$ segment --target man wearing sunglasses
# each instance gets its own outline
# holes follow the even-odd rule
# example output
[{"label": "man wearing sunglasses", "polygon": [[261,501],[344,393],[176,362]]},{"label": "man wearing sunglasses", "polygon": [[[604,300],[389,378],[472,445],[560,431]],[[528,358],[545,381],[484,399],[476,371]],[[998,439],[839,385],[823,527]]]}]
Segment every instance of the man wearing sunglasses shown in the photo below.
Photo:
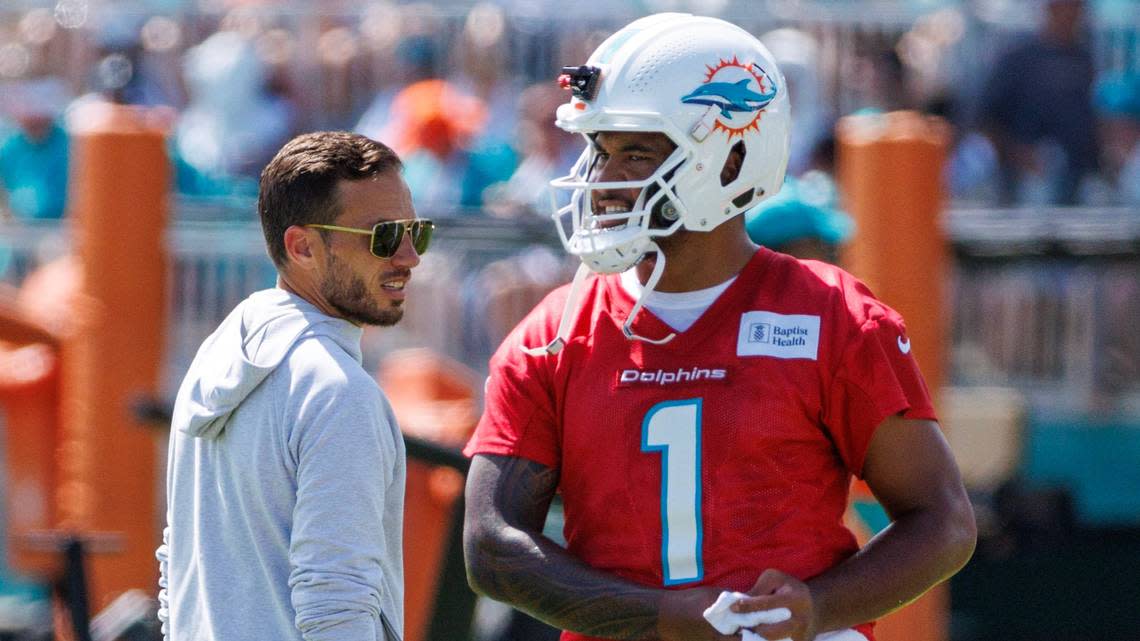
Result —
[{"label": "man wearing sunglasses", "polygon": [[360,364],[363,325],[390,326],[401,319],[410,275],[431,241],[433,223],[416,217],[398,157],[385,145],[353,133],[321,132],[299,136],[285,145],[262,173],[258,206],[268,251],[280,275],[275,288],[253,293],[230,314],[200,348],[177,395],[170,440],[167,492],[167,525],[158,554],[161,572],[160,615],[167,641],[213,640],[398,641],[403,631],[402,521],[405,471],[404,445],[388,400]]}]

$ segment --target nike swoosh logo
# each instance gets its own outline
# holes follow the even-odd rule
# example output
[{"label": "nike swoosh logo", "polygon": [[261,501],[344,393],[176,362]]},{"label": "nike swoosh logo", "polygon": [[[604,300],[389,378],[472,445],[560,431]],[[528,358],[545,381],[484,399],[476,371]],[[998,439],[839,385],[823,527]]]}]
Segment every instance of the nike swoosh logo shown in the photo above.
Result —
[{"label": "nike swoosh logo", "polygon": [[897,338],[897,344],[900,351],[904,354],[908,354],[911,349],[911,343],[909,338],[904,341],[901,336]]}]

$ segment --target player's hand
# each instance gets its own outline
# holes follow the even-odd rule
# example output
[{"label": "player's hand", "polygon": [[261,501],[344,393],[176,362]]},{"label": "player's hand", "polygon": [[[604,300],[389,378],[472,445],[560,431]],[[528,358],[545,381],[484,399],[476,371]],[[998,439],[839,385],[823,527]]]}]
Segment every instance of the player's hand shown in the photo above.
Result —
[{"label": "player's hand", "polygon": [[714,603],[722,589],[710,587],[699,587],[683,590],[669,591],[663,598],[659,607],[658,626],[658,636],[661,641],[740,641],[740,635],[721,635],[703,616],[704,610]]},{"label": "player's hand", "polygon": [[805,583],[792,576],[773,569],[768,569],[763,572],[754,585],[748,592],[749,597],[741,600],[731,606],[732,610],[738,612],[748,612],[781,608],[787,608],[791,613],[791,618],[778,623],[758,625],[750,629],[766,639],[774,640],[783,639],[791,639],[795,641],[813,641],[816,636],[816,616],[812,594]]}]

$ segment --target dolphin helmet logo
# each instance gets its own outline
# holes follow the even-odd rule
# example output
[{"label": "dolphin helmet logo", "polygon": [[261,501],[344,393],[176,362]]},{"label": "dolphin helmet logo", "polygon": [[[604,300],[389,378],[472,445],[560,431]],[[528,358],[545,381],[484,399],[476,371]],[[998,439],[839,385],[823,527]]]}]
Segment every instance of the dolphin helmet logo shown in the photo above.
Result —
[{"label": "dolphin helmet logo", "polygon": [[737,135],[743,136],[750,129],[757,130],[764,108],[774,100],[778,92],[774,79],[755,63],[741,63],[735,56],[730,60],[720,60],[716,66],[706,66],[708,72],[703,83],[680,100],[684,103],[706,105],[718,109],[714,130],[725,131],[730,138]]},{"label": "dolphin helmet logo", "polygon": [[775,96],[775,92],[759,93],[751,91],[748,87],[754,81],[748,77],[734,83],[724,82],[712,82],[702,85],[688,95],[682,98],[683,102],[689,103],[702,104],[719,107],[723,117],[732,118],[732,112],[751,113],[766,106]]}]

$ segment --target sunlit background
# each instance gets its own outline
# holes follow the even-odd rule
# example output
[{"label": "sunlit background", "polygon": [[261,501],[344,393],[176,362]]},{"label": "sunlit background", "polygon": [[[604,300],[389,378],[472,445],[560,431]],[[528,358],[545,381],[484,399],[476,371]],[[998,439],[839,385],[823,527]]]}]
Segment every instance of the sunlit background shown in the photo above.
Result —
[{"label": "sunlit background", "polygon": [[[684,11],[727,18],[762,38],[778,60],[790,86],[793,115],[790,177],[804,206],[840,215],[847,206],[836,125],[845,118],[912,110],[947,123],[936,244],[950,249],[935,308],[945,324],[939,409],[974,499],[981,534],[977,557],[950,585],[948,615],[930,638],[963,641],[1026,639],[1064,641],[1140,640],[1140,317],[1140,1],[1087,0],[1081,19],[1050,25],[1047,0],[532,0],[401,2],[0,0],[0,317],[0,432],[4,436],[0,552],[0,639],[78,638],[68,613],[76,593],[56,590],[72,565],[13,561],[26,548],[57,556],[76,532],[99,530],[109,539],[83,539],[96,564],[88,615],[106,614],[93,638],[153,639],[149,613],[157,586],[142,581],[129,596],[100,587],[98,575],[133,538],[116,539],[118,527],[100,523],[100,480],[88,478],[77,495],[67,479],[85,473],[67,458],[102,438],[76,427],[92,409],[69,398],[68,347],[89,314],[117,315],[84,297],[85,283],[130,279],[135,273],[94,271],[97,264],[156,270],[162,313],[152,327],[161,342],[154,381],[127,399],[155,464],[124,500],[148,505],[142,534],[158,542],[165,438],[160,418],[198,345],[239,300],[274,281],[254,207],[260,169],[296,133],[322,129],[352,130],[380,139],[400,151],[418,212],[439,222],[438,243],[417,270],[403,324],[365,333],[365,359],[399,407],[405,430],[454,448],[477,416],[487,358],[502,337],[543,294],[572,274],[549,217],[548,180],[569,170],[583,143],[553,127],[553,109],[566,98],[554,82],[562,65],[581,64],[602,39],[632,19],[657,11]],[[150,168],[165,193],[156,212],[139,208],[139,194],[125,190],[98,225],[151,230],[166,264],[91,263],[78,237],[85,186],[80,154],[92,109],[106,103],[137,106],[148,127],[161,133],[161,161]],[[475,614],[421,606],[425,623],[407,638],[439,638],[442,618],[473,640],[504,640],[504,613],[481,603]],[[445,536],[423,589],[432,604],[467,590],[445,567]],[[442,399],[392,373],[410,363],[461,389]],[[425,500],[443,501],[437,530],[447,533],[454,492],[436,489]],[[52,338],[29,338],[24,324]]]}]

